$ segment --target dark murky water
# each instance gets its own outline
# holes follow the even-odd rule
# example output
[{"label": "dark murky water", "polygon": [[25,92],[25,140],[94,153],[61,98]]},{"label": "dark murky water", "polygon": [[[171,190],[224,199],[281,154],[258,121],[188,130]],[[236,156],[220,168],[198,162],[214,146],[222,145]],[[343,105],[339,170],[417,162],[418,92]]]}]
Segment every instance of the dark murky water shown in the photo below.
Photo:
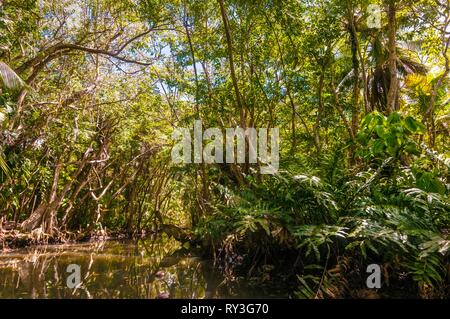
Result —
[{"label": "dark murky water", "polygon": [[[233,293],[223,287],[223,279],[214,269],[211,261],[204,260],[191,254],[177,254],[181,245],[175,241],[159,239],[155,241],[145,240],[133,242],[106,241],[102,242],[64,245],[53,245],[34,247],[0,254],[0,298],[155,298],[163,296],[174,298],[220,298],[235,297],[239,298],[254,297],[272,297],[252,293],[243,289]],[[72,282],[70,276],[73,272],[67,271],[70,264],[80,265],[81,283],[75,288],[68,288],[67,281]]]}]

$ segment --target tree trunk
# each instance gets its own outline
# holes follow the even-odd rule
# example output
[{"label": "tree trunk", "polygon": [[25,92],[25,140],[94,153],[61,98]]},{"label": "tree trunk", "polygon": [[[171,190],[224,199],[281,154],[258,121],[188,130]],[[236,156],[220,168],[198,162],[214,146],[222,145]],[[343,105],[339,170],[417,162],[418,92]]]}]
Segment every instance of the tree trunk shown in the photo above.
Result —
[{"label": "tree trunk", "polygon": [[319,105],[318,106],[315,125],[314,126],[314,143],[316,147],[318,153],[322,152],[321,151],[320,130],[320,126],[322,119],[324,106],[323,103],[324,78],[325,76],[325,67],[326,66],[322,65],[319,81],[318,94]]},{"label": "tree trunk", "polygon": [[52,205],[55,201],[57,197],[58,182],[61,169],[61,161],[58,161],[55,167],[53,179],[52,186],[50,194],[48,201],[40,204],[37,209],[32,212],[28,219],[23,222],[21,226],[26,231],[31,231],[36,228],[43,226],[43,231],[46,233],[51,233],[54,225],[53,225],[56,217],[51,209]]},{"label": "tree trunk", "polygon": [[353,12],[350,8],[348,11],[348,17],[349,23],[348,30],[350,34],[350,39],[352,56],[353,74],[353,92],[352,115],[352,132],[356,133],[358,128],[359,122],[359,106],[360,84],[360,62],[358,59],[358,44],[357,34],[355,26],[354,16]]},{"label": "tree trunk", "polygon": [[74,183],[82,172],[89,159],[92,149],[90,146],[85,153],[78,169],[72,178],[64,187],[59,196],[57,193],[59,176],[61,168],[60,161],[56,164],[53,181],[52,189],[47,203],[43,203],[21,224],[21,228],[26,231],[31,231],[42,226],[42,229],[45,233],[52,234],[55,226],[56,226],[56,213],[61,205],[64,198]]},{"label": "tree trunk", "polygon": [[388,43],[389,59],[389,63],[390,85],[387,100],[387,112],[389,113],[393,112],[398,109],[398,83],[397,70],[396,33],[397,26],[396,25],[396,11],[395,0],[388,0]]},{"label": "tree trunk", "polygon": [[224,0],[218,0],[220,6],[221,14],[224,26],[226,38],[228,56],[230,68],[230,73],[235,93],[237,106],[238,106],[240,117],[240,124],[242,128],[246,128],[246,123],[245,118],[244,109],[239,88],[238,83],[235,72],[235,68],[234,64],[232,43],[231,34],[225,7],[223,1]]}]

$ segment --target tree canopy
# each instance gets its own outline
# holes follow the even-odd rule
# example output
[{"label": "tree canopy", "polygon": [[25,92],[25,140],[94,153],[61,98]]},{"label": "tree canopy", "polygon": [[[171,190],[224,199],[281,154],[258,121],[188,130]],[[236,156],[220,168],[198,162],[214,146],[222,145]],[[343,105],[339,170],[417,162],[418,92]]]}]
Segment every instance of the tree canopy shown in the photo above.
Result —
[{"label": "tree canopy", "polygon": [[[371,261],[385,263],[394,286],[409,286],[415,296],[449,296],[450,257],[449,146],[450,1],[446,0],[218,0],[203,1],[185,0],[0,0],[0,218],[13,224],[18,232],[39,234],[44,238],[72,238],[105,230],[132,235],[162,231],[179,240],[204,247],[238,273],[262,272],[266,264],[274,265],[278,272],[295,278],[297,296],[306,298],[354,296],[359,283],[345,280]],[[192,127],[197,119],[207,128],[280,128],[280,170],[274,175],[259,174],[260,163],[181,165],[171,161],[172,131],[178,127]]]}]

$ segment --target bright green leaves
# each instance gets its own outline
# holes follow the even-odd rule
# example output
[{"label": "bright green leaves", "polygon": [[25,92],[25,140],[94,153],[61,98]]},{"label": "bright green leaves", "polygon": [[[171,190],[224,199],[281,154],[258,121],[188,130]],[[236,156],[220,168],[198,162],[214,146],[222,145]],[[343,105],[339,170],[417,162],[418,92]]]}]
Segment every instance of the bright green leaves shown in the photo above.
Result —
[{"label": "bright green leaves", "polygon": [[398,113],[394,112],[395,113],[391,113],[387,118],[388,123],[392,124],[401,122],[401,117]]},{"label": "bright green leaves", "polygon": [[5,176],[9,176],[9,168],[4,157],[4,155],[1,151],[0,153],[0,171],[1,171],[7,175]]},{"label": "bright green leaves", "polygon": [[436,283],[442,282],[443,277],[445,273],[445,268],[442,264],[438,255],[437,254],[433,254],[426,257],[420,257],[414,262],[409,266],[413,278],[420,286],[427,285],[433,286]]},{"label": "bright green leaves", "polygon": [[374,112],[369,114],[362,120],[360,133],[357,136],[357,141],[364,147],[359,151],[359,155],[366,159],[370,159],[380,157],[391,156],[397,158],[403,153],[418,155],[421,153],[416,145],[409,137],[414,134],[422,134],[426,131],[424,125],[410,116],[404,118],[398,113],[393,113],[386,117],[382,114],[378,112]]},{"label": "bright green leaves", "polygon": [[439,177],[444,175],[442,175],[442,171],[436,167],[433,161],[425,157],[421,157],[421,158],[415,161],[414,162],[411,168],[411,172],[413,173],[416,183],[416,187],[426,192],[430,193],[434,193],[442,195],[446,194],[446,187],[444,181],[445,179]]},{"label": "bright green leaves", "polygon": [[345,227],[330,225],[303,225],[295,228],[293,232],[294,236],[299,239],[298,247],[300,248],[305,247],[306,249],[305,256],[308,257],[313,251],[316,258],[319,262],[321,256],[319,248],[324,244],[329,245],[333,244],[335,237],[346,238],[348,229]]},{"label": "bright green leaves", "polygon": [[413,133],[424,133],[425,131],[425,126],[421,123],[414,119],[413,117],[409,116],[405,118],[403,122],[404,127],[410,132]]},{"label": "bright green leaves", "polygon": [[437,193],[442,195],[446,193],[446,188],[445,186],[433,173],[429,172],[421,172],[417,174],[416,179],[416,183],[417,187],[427,192],[433,193]]},{"label": "bright green leaves", "polygon": [[415,155],[420,155],[420,151],[416,144],[412,142],[407,142],[404,148],[407,153]]},{"label": "bright green leaves", "polygon": [[376,140],[373,144],[373,145],[371,149],[372,154],[377,155],[382,153],[385,149],[385,142],[382,140]]},{"label": "bright green leaves", "polygon": [[235,223],[236,231],[242,236],[243,236],[249,231],[252,233],[256,232],[260,228],[264,230],[268,236],[269,234],[270,236],[270,230],[268,220],[263,217],[258,217],[250,215],[245,215],[242,219]]}]

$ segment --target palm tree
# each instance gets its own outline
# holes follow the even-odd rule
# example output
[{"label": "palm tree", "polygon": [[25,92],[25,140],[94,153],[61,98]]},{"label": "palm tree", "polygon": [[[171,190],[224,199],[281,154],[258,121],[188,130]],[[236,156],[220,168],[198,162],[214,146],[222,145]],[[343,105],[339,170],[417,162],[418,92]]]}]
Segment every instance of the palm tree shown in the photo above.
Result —
[{"label": "palm tree", "polygon": [[[4,62],[0,61],[0,97],[4,90],[9,91],[15,91],[19,90],[25,86],[24,81]],[[0,147],[0,171],[3,171],[7,175],[9,175],[9,170],[5,157]]]},{"label": "palm tree", "polygon": [[[387,112],[388,96],[391,78],[389,60],[389,51],[385,42],[384,33],[383,29],[377,30],[362,27],[360,19],[355,18],[354,25],[355,29],[352,31],[350,22],[347,27],[350,32],[352,47],[353,68],[344,76],[337,87],[337,93],[352,83],[355,79],[355,64],[358,75],[358,80],[364,87],[367,97],[367,104],[366,112],[377,110],[384,113]],[[415,43],[397,43],[396,51],[396,62],[397,74],[399,78],[398,85],[405,79],[407,75],[414,74],[425,75],[428,71],[427,67],[421,63],[408,47],[416,45]],[[352,41],[357,41],[356,32],[361,32],[361,40],[368,42],[368,61],[366,61],[362,54],[357,51],[358,43]],[[399,109],[398,100],[395,105],[395,109]],[[367,66],[366,72],[360,70]]]},{"label": "palm tree", "polygon": [[[390,85],[389,54],[387,48],[383,45],[382,40],[381,33],[378,33],[373,39],[369,52],[371,65],[368,76],[368,91],[369,99],[372,109],[377,109],[383,112],[387,111],[387,98]],[[426,66],[419,62],[418,59],[411,55],[409,50],[401,47],[397,47],[397,74],[403,78],[410,74],[426,74],[428,70]],[[398,101],[395,109],[399,108]]]}]

